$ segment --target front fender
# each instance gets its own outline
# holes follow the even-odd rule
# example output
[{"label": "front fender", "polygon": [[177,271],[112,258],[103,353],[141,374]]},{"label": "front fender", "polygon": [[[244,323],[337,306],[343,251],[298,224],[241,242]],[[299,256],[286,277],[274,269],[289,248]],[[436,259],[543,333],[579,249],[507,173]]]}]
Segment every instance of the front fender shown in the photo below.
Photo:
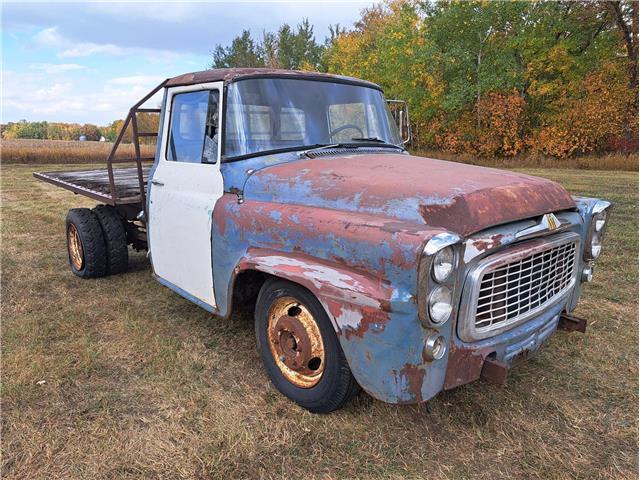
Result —
[{"label": "front fender", "polygon": [[[230,313],[234,279],[243,271],[256,270],[295,282],[310,290],[319,300],[331,320],[353,374],[362,388],[375,398],[391,403],[415,403],[429,399],[442,389],[447,359],[429,362],[422,358],[424,342],[429,333],[418,319],[416,300],[418,259],[426,240],[439,231],[420,225],[400,222],[381,216],[339,211],[306,206],[260,202],[248,199],[239,204],[236,195],[226,194],[218,201],[214,210],[213,240],[214,285],[221,315]],[[448,331],[443,333],[449,339]]]},{"label": "front fender", "polygon": [[252,248],[236,267],[236,275],[247,270],[257,270],[302,285],[316,296],[330,319],[352,372],[357,381],[366,392],[377,399],[391,403],[414,403],[426,400],[441,390],[446,372],[446,359],[426,363],[422,356],[425,331],[417,318],[417,310],[414,303],[405,304],[406,308],[393,310],[392,306],[396,303],[392,286],[376,277],[350,269],[338,264],[302,254]]},{"label": "front fender", "polygon": [[[264,249],[251,248],[236,268],[236,274],[249,270],[257,270],[302,285],[313,293],[320,301],[327,312],[337,334],[346,336],[361,335],[368,329],[371,322],[375,317],[378,329],[383,328],[388,320],[392,290],[388,284],[370,275],[353,271],[354,270],[304,254],[280,252]],[[336,308],[350,304],[350,308]],[[367,318],[362,314],[367,311]]]}]

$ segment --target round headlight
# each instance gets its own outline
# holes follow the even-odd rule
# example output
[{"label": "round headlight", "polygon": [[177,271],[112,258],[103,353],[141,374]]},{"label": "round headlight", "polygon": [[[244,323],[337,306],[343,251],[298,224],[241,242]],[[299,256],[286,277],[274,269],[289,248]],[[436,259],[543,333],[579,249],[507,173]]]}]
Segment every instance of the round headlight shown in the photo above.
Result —
[{"label": "round headlight", "polygon": [[445,322],[451,314],[452,310],[452,294],[450,289],[445,286],[440,286],[431,292],[429,299],[429,313],[433,322],[437,324]]},{"label": "round headlight", "polygon": [[433,277],[437,282],[441,283],[447,280],[453,271],[454,267],[455,255],[454,249],[450,246],[447,246],[436,253],[433,259]]},{"label": "round headlight", "polygon": [[601,254],[602,246],[600,235],[596,232],[593,233],[591,240],[591,256],[594,260],[598,258]]},{"label": "round headlight", "polygon": [[437,360],[441,359],[444,355],[446,351],[446,342],[444,337],[436,334],[428,337],[425,342],[424,353],[426,359],[431,360]]}]

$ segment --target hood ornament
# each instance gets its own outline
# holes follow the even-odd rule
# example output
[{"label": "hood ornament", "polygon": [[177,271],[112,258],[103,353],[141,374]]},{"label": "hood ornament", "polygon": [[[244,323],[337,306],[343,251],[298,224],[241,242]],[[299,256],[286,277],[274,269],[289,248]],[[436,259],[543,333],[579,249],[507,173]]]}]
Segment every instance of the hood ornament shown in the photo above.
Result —
[{"label": "hood ornament", "polygon": [[515,237],[518,239],[521,239],[539,234],[545,232],[551,232],[563,228],[564,226],[560,220],[552,213],[548,213],[543,216],[541,220],[538,224],[531,227],[526,228],[516,233]]}]

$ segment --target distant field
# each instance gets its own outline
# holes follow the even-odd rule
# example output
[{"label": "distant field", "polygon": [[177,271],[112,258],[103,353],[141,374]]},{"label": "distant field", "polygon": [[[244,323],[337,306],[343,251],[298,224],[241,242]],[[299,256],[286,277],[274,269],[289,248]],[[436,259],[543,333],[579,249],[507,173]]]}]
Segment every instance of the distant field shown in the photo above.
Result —
[{"label": "distant field", "polygon": [[[87,163],[105,163],[113,145],[109,142],[46,140],[13,139],[9,140],[3,139],[0,142],[0,155],[2,164],[39,164],[62,163],[68,164]],[[132,144],[122,144],[118,150],[118,157],[133,157],[134,149]],[[155,145],[141,145],[141,156],[153,156],[155,152]]]},{"label": "distant field", "polygon": [[[111,149],[112,144],[103,142],[89,142],[46,140],[37,140],[16,139],[0,141],[2,163],[6,164],[31,163],[36,164],[59,163],[104,163]],[[432,151],[418,151],[414,154],[460,162],[503,168],[549,168],[638,171],[638,154],[625,155],[621,154],[593,155],[576,158],[560,159],[530,155],[513,158],[478,158],[468,155],[458,155],[449,153]],[[119,156],[125,157],[132,157],[134,152],[132,144],[122,144],[119,150]],[[155,145],[141,145],[142,156],[155,156]]]},{"label": "distant field", "polygon": [[540,352],[511,371],[507,383],[502,387],[480,381],[440,394],[430,402],[430,412],[423,406],[387,405],[361,393],[342,410],[330,415],[313,415],[290,402],[272,387],[257,355],[251,316],[241,312],[221,321],[154,281],[144,252],[132,253],[129,273],[93,280],[82,280],[72,275],[67,266],[63,219],[69,208],[95,205],[90,200],[33,179],[31,165],[10,165],[1,167],[2,350],[2,479],[78,478],[319,479],[627,479],[638,478],[638,174],[630,172],[519,169],[560,182],[574,194],[603,197],[615,203],[604,252],[576,314],[588,318],[587,334],[557,332]]}]

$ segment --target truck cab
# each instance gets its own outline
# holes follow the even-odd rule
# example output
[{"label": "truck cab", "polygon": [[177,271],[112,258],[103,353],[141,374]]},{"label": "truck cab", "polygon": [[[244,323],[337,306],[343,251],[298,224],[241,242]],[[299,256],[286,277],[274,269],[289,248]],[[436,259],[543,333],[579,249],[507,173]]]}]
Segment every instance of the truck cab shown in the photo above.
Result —
[{"label": "truck cab", "polygon": [[[163,82],[156,90],[163,93],[155,157],[151,166],[138,163],[128,171],[38,173],[38,178],[103,201],[96,209],[72,209],[66,221],[70,269],[82,278],[126,271],[127,245],[148,249],[155,279],[223,320],[239,307],[253,309],[258,350],[274,387],[312,412],[329,412],[342,406],[361,389],[383,402],[420,403],[442,391],[482,378],[502,382],[511,366],[537,350],[557,329],[584,331],[585,321],[572,316],[584,282],[591,281],[594,263],[600,254],[611,205],[603,200],[570,196],[562,186],[548,180],[516,173],[413,156],[404,147],[409,135],[406,108],[392,113],[380,87],[360,79],[317,73],[262,69],[219,69],[182,75]],[[128,195],[118,198],[118,184]]]}]

